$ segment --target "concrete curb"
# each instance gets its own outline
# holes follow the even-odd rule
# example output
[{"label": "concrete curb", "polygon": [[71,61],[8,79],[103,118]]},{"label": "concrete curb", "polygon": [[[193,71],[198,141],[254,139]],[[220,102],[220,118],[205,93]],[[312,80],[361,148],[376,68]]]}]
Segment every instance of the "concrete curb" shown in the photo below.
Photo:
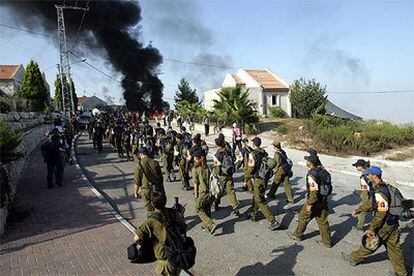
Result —
[{"label": "concrete curb", "polygon": [[[133,234],[135,234],[135,232],[136,228],[130,223],[118,212],[115,209],[105,197],[101,194],[99,190],[95,188],[92,181],[90,181],[86,175],[84,170],[80,164],[76,154],[76,147],[78,138],[82,135],[82,133],[78,133],[74,138],[72,142],[72,153],[71,151],[73,161],[80,174],[82,178],[93,193],[100,199],[103,204],[105,204],[110,213],[115,216],[115,218],[119,221]],[[188,276],[193,275],[187,272],[188,271],[181,270],[180,276]]]},{"label": "concrete curb", "polygon": [[78,138],[82,135],[82,133],[78,133],[75,137],[72,142],[72,158],[76,167],[81,175],[82,179],[83,179],[90,189],[101,201],[101,202],[105,204],[107,208],[111,213],[113,215],[132,233],[134,234],[134,232],[136,228],[121,216],[109,202],[99,191],[87,177],[84,170],[80,165],[76,154],[76,146]]}]

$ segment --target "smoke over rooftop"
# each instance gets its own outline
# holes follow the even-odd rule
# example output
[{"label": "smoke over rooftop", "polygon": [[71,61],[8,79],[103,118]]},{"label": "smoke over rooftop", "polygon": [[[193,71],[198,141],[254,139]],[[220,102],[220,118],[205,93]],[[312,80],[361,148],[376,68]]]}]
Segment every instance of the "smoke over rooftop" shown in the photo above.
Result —
[{"label": "smoke over rooftop", "polygon": [[[124,75],[121,84],[124,90],[123,94],[128,109],[137,111],[160,109],[164,103],[162,99],[163,93],[163,84],[156,75],[158,66],[163,62],[160,52],[152,46],[145,46],[136,39],[139,34],[139,23],[141,19],[141,8],[137,2],[127,1],[101,0],[103,1],[89,1],[89,10],[86,14],[81,32],[78,32],[82,16],[82,11],[65,10],[65,23],[68,40],[76,40],[68,43],[68,47],[74,51],[93,54],[108,60],[114,69]],[[2,6],[9,9],[14,15],[15,23],[36,31],[41,30],[52,36],[57,36],[57,15],[55,5],[60,5],[64,3],[68,5],[77,5],[81,7],[85,6],[87,1],[3,1]]]}]

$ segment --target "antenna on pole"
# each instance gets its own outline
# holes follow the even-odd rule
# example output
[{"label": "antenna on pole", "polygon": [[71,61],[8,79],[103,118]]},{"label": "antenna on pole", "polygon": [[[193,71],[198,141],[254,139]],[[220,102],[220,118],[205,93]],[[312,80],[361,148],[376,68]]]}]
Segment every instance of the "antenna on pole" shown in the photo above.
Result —
[{"label": "antenna on pole", "polygon": [[[89,10],[88,2],[86,7],[78,7],[76,2],[76,6],[67,6],[64,1],[62,5],[55,5],[57,11],[58,33],[59,44],[60,60],[60,77],[62,85],[62,106],[64,118],[67,119],[71,116],[75,114],[75,108],[73,98],[73,89],[71,76],[70,71],[70,67],[65,27],[64,16],[64,9],[80,10],[85,12]],[[67,85],[64,84],[65,80]]]}]

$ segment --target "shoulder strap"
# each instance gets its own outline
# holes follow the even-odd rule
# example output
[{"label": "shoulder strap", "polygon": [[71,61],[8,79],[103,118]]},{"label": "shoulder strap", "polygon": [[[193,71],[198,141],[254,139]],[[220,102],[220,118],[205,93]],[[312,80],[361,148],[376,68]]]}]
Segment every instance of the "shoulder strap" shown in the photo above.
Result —
[{"label": "shoulder strap", "polygon": [[151,214],[148,218],[150,218],[154,219],[160,223],[163,224],[163,215],[159,213],[155,213]]}]

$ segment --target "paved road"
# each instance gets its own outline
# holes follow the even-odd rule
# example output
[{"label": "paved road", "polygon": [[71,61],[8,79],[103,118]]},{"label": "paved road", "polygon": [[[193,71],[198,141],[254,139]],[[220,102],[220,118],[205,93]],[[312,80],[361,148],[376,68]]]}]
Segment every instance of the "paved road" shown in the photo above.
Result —
[{"label": "paved road", "polygon": [[[359,202],[359,196],[349,193],[354,187],[357,179],[352,176],[341,174],[333,174],[335,189],[331,202],[332,213],[329,219],[335,245],[330,249],[319,246],[316,242],[318,235],[318,229],[315,222],[310,223],[305,236],[306,240],[299,243],[287,239],[287,229],[294,229],[296,225],[295,219],[304,199],[305,192],[302,188],[304,184],[305,166],[294,166],[295,175],[292,182],[297,204],[291,211],[287,212],[282,210],[285,200],[282,187],[278,192],[277,199],[270,202],[271,211],[277,215],[283,226],[284,230],[270,232],[267,228],[267,221],[263,218],[256,223],[236,217],[231,214],[231,206],[226,196],[222,201],[222,209],[212,214],[219,226],[217,236],[213,237],[200,230],[200,222],[195,213],[193,196],[191,191],[183,191],[179,183],[165,183],[167,194],[170,200],[168,204],[173,206],[172,197],[179,196],[181,203],[187,203],[186,219],[189,227],[189,235],[194,238],[198,249],[197,263],[192,272],[201,275],[228,275],[276,274],[289,275],[293,274],[308,275],[318,275],[332,273],[339,275],[357,274],[362,275],[386,275],[391,266],[383,249],[363,264],[353,268],[341,260],[340,251],[348,252],[356,248],[360,243],[361,233],[351,229],[357,220],[349,216]],[[80,139],[78,145],[78,156],[81,164],[86,168],[88,176],[94,180],[96,187],[104,193],[127,220],[136,226],[144,220],[145,213],[142,206],[142,202],[133,198],[133,163],[120,159],[106,146],[103,153],[99,154],[92,147],[91,143],[84,134]],[[407,266],[413,266],[414,233],[405,228],[402,238],[406,255]],[[241,211],[245,212],[251,202],[251,194],[241,191],[241,173],[235,174],[237,194],[241,207]]]},{"label": "paved road", "polygon": [[80,176],[75,166],[67,166],[64,180],[65,186],[46,189],[46,168],[38,148],[30,156],[19,187],[16,209],[7,226],[5,235],[1,238],[0,253],[0,275],[106,275],[110,274],[125,275],[153,275],[155,271],[154,264],[140,265],[130,264],[126,257],[126,247],[132,243],[132,234],[108,211],[106,207],[90,190]]}]

